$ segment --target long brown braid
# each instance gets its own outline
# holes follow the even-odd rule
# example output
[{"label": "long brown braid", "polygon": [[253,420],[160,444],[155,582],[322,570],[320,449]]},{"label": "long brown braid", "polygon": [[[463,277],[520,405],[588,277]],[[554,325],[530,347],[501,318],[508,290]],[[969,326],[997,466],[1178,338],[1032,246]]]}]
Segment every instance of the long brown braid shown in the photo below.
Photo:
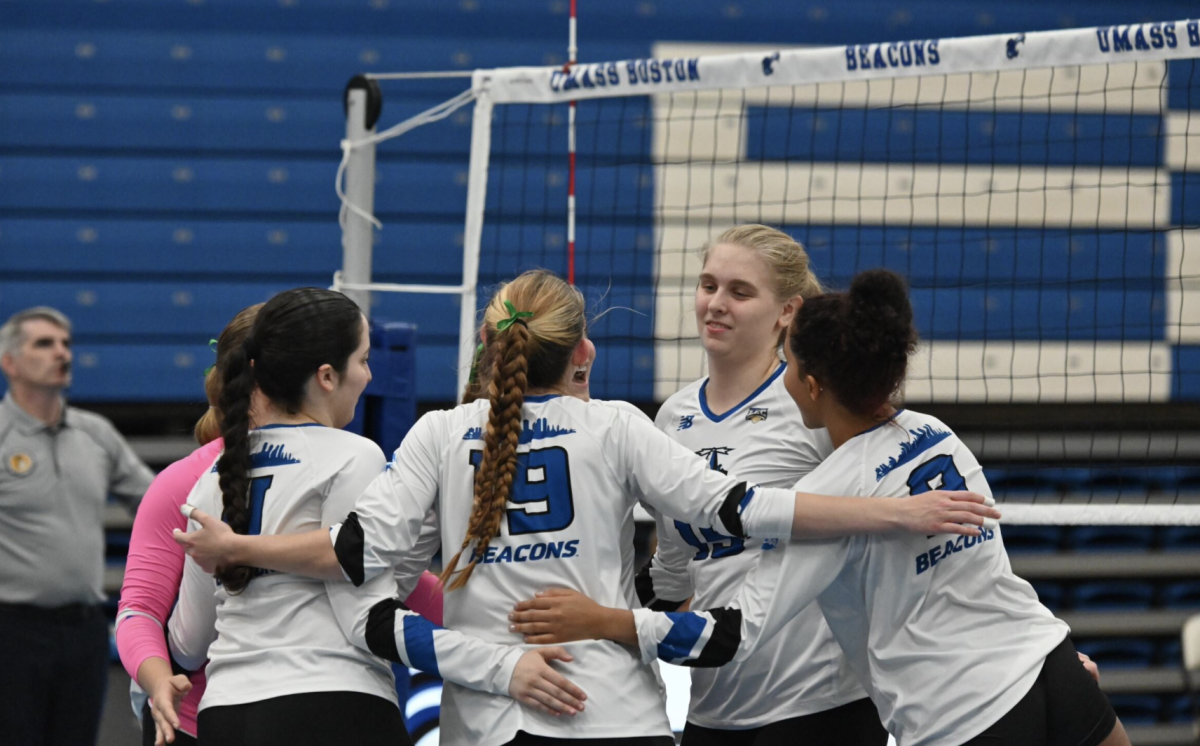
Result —
[{"label": "long brown braid", "polygon": [[529,341],[529,331],[525,322],[517,322],[500,335],[488,391],[490,406],[481,462],[475,476],[475,498],[467,532],[460,550],[448,563],[441,576],[443,584],[455,573],[461,555],[474,540],[475,544],[470,562],[446,588],[452,591],[465,585],[477,563],[500,528],[500,521],[510,494],[517,467],[516,450],[519,442],[522,420],[521,414],[527,385],[528,364],[525,351]]},{"label": "long brown braid", "polygon": [[[447,590],[455,590],[465,585],[493,539],[499,534],[506,505],[511,495],[518,468],[517,450],[523,425],[522,412],[527,389],[553,386],[565,373],[573,351],[585,332],[584,302],[580,293],[554,274],[539,270],[525,273],[498,291],[485,312],[486,348],[480,359],[491,364],[480,372],[480,385],[486,385],[489,404],[488,419],[483,438],[483,453],[474,479],[474,500],[466,534],[460,549],[446,565],[440,577]],[[496,324],[508,313],[500,310],[505,302],[513,303],[516,310],[534,312],[530,320],[519,319],[501,330]],[[470,562],[461,570],[457,569],[462,553],[471,548]]]}]

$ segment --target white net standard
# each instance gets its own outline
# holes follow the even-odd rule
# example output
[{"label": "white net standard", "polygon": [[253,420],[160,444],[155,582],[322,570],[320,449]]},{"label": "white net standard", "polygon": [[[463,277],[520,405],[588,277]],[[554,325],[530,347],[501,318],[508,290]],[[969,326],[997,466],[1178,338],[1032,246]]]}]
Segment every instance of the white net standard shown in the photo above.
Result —
[{"label": "white net standard", "polygon": [[[1011,522],[1200,525],[1200,430],[1200,232],[1200,113],[1199,24],[1186,21],[1106,28],[797,50],[661,43],[652,59],[578,65],[571,70],[528,68],[477,71],[464,267],[477,260],[479,288],[536,265],[567,273],[568,101],[578,100],[575,140],[576,280],[598,311],[614,307],[590,329],[599,349],[593,395],[648,403],[661,400],[706,372],[692,309],[700,246],[735,223],[762,222],[785,229],[807,247],[820,280],[837,289],[863,268],[888,267],[908,277],[922,341],[904,392],[910,406],[937,414],[958,430],[982,461]],[[459,366],[473,342],[459,338]]]}]

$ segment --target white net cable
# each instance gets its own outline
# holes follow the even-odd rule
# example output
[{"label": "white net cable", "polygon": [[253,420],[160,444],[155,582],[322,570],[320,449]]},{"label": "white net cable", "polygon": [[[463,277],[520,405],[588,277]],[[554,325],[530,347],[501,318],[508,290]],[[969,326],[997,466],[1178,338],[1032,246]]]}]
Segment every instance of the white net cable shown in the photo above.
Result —
[{"label": "white net cable", "polygon": [[377,229],[382,229],[383,225],[375,216],[352,203],[346,196],[343,189],[344,176],[352,151],[359,148],[375,145],[400,136],[418,127],[445,119],[458,110],[475,100],[477,94],[473,89],[469,89],[452,98],[411,117],[381,132],[354,142],[344,139],[339,143],[343,154],[335,176],[335,191],[340,201],[339,224],[344,228],[347,213],[352,213],[366,220]]}]

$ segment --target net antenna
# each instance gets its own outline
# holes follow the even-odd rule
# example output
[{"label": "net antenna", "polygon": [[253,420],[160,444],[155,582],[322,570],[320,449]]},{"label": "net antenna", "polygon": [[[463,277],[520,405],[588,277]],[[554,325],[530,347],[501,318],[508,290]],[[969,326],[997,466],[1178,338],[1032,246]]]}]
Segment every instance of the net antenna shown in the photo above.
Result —
[{"label": "net antenna", "polygon": [[[575,285],[576,239],[576,113],[577,101],[573,99],[568,103],[568,163],[567,230],[568,267],[567,280],[571,285]],[[568,73],[577,64],[577,0],[570,0],[569,18],[568,58],[563,68],[563,73]]]}]

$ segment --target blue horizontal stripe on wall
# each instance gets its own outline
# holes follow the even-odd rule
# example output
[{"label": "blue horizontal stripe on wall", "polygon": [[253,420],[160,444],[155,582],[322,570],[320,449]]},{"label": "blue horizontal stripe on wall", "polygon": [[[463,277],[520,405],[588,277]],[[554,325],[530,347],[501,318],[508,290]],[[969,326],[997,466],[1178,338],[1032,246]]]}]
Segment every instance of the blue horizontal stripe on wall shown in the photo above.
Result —
[{"label": "blue horizontal stripe on wall", "polygon": [[1168,63],[1168,89],[1167,104],[1168,108],[1177,110],[1200,109],[1200,64],[1200,60],[1193,59],[1173,60]]},{"label": "blue horizontal stripe on wall", "polygon": [[1176,346],[1173,351],[1172,382],[1172,399],[1193,401],[1200,400],[1200,345]]},{"label": "blue horizontal stripe on wall", "polygon": [[[184,213],[208,212],[229,214],[267,212],[302,214],[324,213],[333,221],[339,204],[333,188],[337,162],[287,159],[225,160],[173,158],[45,157],[6,158],[0,178],[0,210],[135,210]],[[468,178],[467,163],[451,164],[435,161],[377,163],[375,202],[379,209],[419,215],[438,215],[457,218],[464,216]],[[510,219],[524,215],[565,224],[567,197],[567,165],[498,164],[490,172],[487,207]],[[610,218],[650,218],[653,201],[652,169],[644,164],[589,167],[577,183],[577,203],[581,216],[595,214]]]},{"label": "blue horizontal stripe on wall", "polygon": [[[317,221],[112,220],[26,219],[0,219],[0,274],[19,274],[28,279],[128,279],[149,280],[179,278],[197,281],[232,276],[244,280],[330,283],[342,260],[340,227],[332,219]],[[387,282],[459,284],[462,279],[463,219],[454,216],[443,222],[386,218],[372,259],[375,278]],[[577,230],[576,274],[580,284],[602,286],[612,283],[652,289],[653,227],[595,220],[580,224]],[[562,273],[566,272],[566,228],[558,220],[502,222],[502,215],[488,215],[485,221],[480,282],[483,286],[503,280],[532,265]]]},{"label": "blue horizontal stripe on wall", "polygon": [[773,160],[1071,166],[1157,167],[1162,160],[1162,119],[1156,115],[968,111],[952,109],[939,110],[887,109],[818,109],[748,106],[745,128],[749,160]]},{"label": "blue horizontal stripe on wall", "polygon": [[1173,225],[1194,227],[1200,224],[1200,173],[1194,172],[1172,172],[1171,177],[1171,221]]},{"label": "blue horizontal stripe on wall", "polygon": [[1110,287],[1130,286],[1145,289],[1163,286],[1166,274],[1166,236],[1156,232],[997,228],[989,229],[947,227],[790,225],[782,228],[806,246],[817,276],[834,287],[846,286],[857,271],[883,266],[905,275],[914,286],[1024,286],[1105,283]]},{"label": "blue horizontal stripe on wall", "polygon": [[[997,32],[1095,26],[1131,22],[1127,4],[1060,0],[1053,3],[946,3],[941,0],[909,0],[902,4],[880,0],[845,1],[831,4],[791,3],[730,3],[726,0],[675,3],[640,0],[610,0],[585,8],[587,50],[611,40],[681,40],[793,44],[845,44],[908,38],[918,34],[940,38]],[[463,42],[501,38],[539,38],[561,42],[568,6],[543,0],[507,0],[503,3],[462,4],[433,0],[396,4],[314,0],[285,5],[275,0],[210,0],[202,5],[111,0],[99,5],[92,0],[8,0],[5,5],[8,15],[38,25],[73,25],[83,28],[171,28],[247,32],[259,31],[360,35],[421,33],[422,38],[464,37]],[[1194,15],[1194,7],[1186,2],[1159,0],[1153,6],[1154,17],[1177,19]],[[598,50],[590,59],[614,59]]]},{"label": "blue horizontal stripe on wall", "polygon": [[[98,86],[118,91],[168,87],[182,91],[223,90],[270,90],[277,96],[290,92],[322,95],[336,111],[341,92],[349,78],[356,73],[404,70],[472,70],[478,68],[546,64],[547,55],[561,55],[563,39],[511,39],[498,36],[483,40],[476,38],[365,35],[350,39],[312,34],[283,34],[264,29],[235,33],[204,33],[188,30],[190,25],[177,30],[148,31],[77,28],[15,30],[8,24],[0,34],[0,87]],[[648,42],[609,42],[604,46],[616,59],[646,57]],[[469,78],[461,79],[459,91],[470,87]]]},{"label": "blue horizontal stripe on wall", "polygon": [[986,290],[967,288],[932,289],[915,287],[909,292],[914,310],[914,320],[922,337],[927,339],[968,340],[1084,341],[1159,340],[1165,332],[1165,290],[1140,290],[1052,289],[1036,287]]},{"label": "blue horizontal stripe on wall", "polygon": [[[346,135],[343,109],[327,100],[283,95],[239,97],[99,95],[83,92],[77,94],[13,93],[0,95],[0,144],[28,152],[76,149],[129,152],[186,151],[186,156],[262,158],[279,154],[302,154],[330,159],[339,156],[339,141]],[[596,158],[631,157],[649,152],[651,133],[648,98],[635,97],[583,104],[578,108],[576,127],[581,166]],[[566,150],[567,112],[564,106],[505,105],[496,110],[491,157],[550,158],[562,164]],[[459,159],[465,168],[470,149],[471,109],[469,105],[444,120],[420,127],[377,147],[378,159],[433,156]],[[467,81],[455,80],[434,90],[385,97],[385,107],[379,130],[415,115],[465,90]]]}]

